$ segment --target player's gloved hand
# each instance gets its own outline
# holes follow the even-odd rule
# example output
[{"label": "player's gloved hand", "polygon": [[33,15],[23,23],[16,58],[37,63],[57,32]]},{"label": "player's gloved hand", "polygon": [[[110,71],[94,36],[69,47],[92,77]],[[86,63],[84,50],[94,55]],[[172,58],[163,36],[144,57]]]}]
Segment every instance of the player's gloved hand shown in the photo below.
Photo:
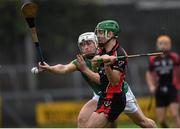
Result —
[{"label": "player's gloved hand", "polygon": [[40,61],[38,67],[40,71],[49,70],[50,70],[50,64],[49,66],[46,62],[42,62],[45,64],[42,65]]},{"label": "player's gloved hand", "polygon": [[88,70],[88,68],[85,63],[84,59],[82,55],[78,54],[77,57],[77,66],[80,71],[85,71],[87,68]]}]

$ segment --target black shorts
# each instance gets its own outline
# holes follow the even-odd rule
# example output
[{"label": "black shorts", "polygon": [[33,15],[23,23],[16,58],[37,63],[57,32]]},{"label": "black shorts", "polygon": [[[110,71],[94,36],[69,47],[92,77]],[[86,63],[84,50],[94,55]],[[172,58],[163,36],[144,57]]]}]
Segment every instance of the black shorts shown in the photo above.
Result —
[{"label": "black shorts", "polygon": [[114,93],[112,98],[108,98],[104,96],[106,96],[106,94],[100,96],[98,103],[97,108],[95,112],[99,113],[103,113],[102,112],[107,115],[107,117],[108,121],[112,122],[117,119],[121,112],[123,112],[126,105],[126,96],[124,92],[120,92],[122,93]]},{"label": "black shorts", "polygon": [[161,88],[158,89],[155,96],[156,100],[156,107],[166,107],[170,105],[171,103],[176,102],[178,103],[178,91],[174,86],[170,86],[166,88],[168,89],[167,92],[163,92],[163,91],[159,89]]}]

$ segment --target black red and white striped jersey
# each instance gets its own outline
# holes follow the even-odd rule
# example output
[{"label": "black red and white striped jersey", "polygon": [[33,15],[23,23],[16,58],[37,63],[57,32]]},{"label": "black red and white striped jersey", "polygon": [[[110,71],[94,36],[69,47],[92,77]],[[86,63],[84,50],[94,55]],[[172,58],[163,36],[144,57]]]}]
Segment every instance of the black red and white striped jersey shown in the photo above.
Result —
[{"label": "black red and white striped jersey", "polygon": [[[113,86],[110,84],[105,72],[104,65],[105,64],[101,64],[101,66],[100,66],[98,71],[100,76],[101,86],[100,85],[101,92],[106,93],[118,93],[122,92],[122,86],[125,78],[125,74],[127,62],[127,58],[122,58],[124,59],[120,59],[112,64],[111,67],[113,70],[117,70],[121,72],[122,73],[120,77],[120,82],[115,86]],[[114,47],[113,47],[111,51],[107,52],[103,49],[99,49],[97,54],[100,55],[105,55],[103,54],[118,56],[127,56],[127,55],[125,51],[122,47],[121,48],[119,44],[118,41]]]},{"label": "black red and white striped jersey", "polygon": [[180,88],[179,83],[178,71],[178,67],[180,64],[180,57],[174,52],[170,52],[164,56],[150,57],[149,60],[149,69],[150,71],[155,73],[155,74],[158,79],[158,85],[161,86],[165,86],[172,85],[176,87],[176,89],[178,89]]}]

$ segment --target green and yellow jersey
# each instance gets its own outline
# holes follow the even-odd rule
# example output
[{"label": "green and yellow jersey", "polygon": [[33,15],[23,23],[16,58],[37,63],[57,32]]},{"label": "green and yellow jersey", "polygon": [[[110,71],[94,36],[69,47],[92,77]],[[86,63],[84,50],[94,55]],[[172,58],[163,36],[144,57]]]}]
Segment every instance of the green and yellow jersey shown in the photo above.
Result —
[{"label": "green and yellow jersey", "polygon": [[[88,78],[85,74],[80,71],[82,76],[83,76],[84,80],[86,80],[86,81],[89,85],[93,91],[94,92],[98,95],[99,89],[99,85],[94,82]],[[85,58],[84,60],[87,67],[94,72],[97,72],[97,69],[93,68],[91,63],[90,59]],[[77,63],[77,59],[76,59],[71,62],[72,64],[73,62],[74,66],[75,64],[78,70]]]}]

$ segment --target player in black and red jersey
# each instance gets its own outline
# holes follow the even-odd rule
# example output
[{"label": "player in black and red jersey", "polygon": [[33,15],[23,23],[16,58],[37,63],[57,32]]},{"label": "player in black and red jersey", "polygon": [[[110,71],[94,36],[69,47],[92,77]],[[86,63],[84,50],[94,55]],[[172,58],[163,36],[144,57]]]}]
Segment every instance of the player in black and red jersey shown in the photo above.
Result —
[{"label": "player in black and red jersey", "polygon": [[112,60],[112,61],[104,63],[103,63],[98,67],[98,71],[100,76],[100,91],[98,94],[100,97],[98,101],[98,105],[96,111],[92,113],[88,121],[88,126],[86,127],[93,127],[91,128],[100,127],[104,127],[110,122],[114,122],[112,121],[116,120],[120,113],[124,110],[126,103],[126,96],[124,92],[122,92],[122,86],[124,85],[125,73],[125,69],[127,64],[127,60],[126,59],[118,60],[114,62],[113,61],[116,56],[125,56],[126,52],[122,49],[117,41],[117,38],[119,34],[119,26],[117,22],[112,20],[108,20],[98,23],[98,24],[96,28],[96,32],[98,39],[98,43],[102,49],[98,56],[95,56],[94,59],[101,58],[99,59],[108,60]]},{"label": "player in black and red jersey", "polygon": [[165,54],[160,56],[154,57],[150,57],[149,69],[146,74],[146,77],[149,88],[151,93],[155,95],[156,102],[156,106],[157,118],[159,122],[162,127],[168,127],[168,126],[165,120],[166,120],[166,108],[169,107],[173,117],[175,124],[176,122],[176,127],[180,127],[179,107],[178,100],[178,90],[180,86],[178,79],[178,72],[180,63],[180,59],[177,53],[169,51],[171,50],[171,40],[169,36],[165,35],[160,35],[157,39],[156,46],[157,44],[157,48],[159,51],[163,51],[166,53]]}]

